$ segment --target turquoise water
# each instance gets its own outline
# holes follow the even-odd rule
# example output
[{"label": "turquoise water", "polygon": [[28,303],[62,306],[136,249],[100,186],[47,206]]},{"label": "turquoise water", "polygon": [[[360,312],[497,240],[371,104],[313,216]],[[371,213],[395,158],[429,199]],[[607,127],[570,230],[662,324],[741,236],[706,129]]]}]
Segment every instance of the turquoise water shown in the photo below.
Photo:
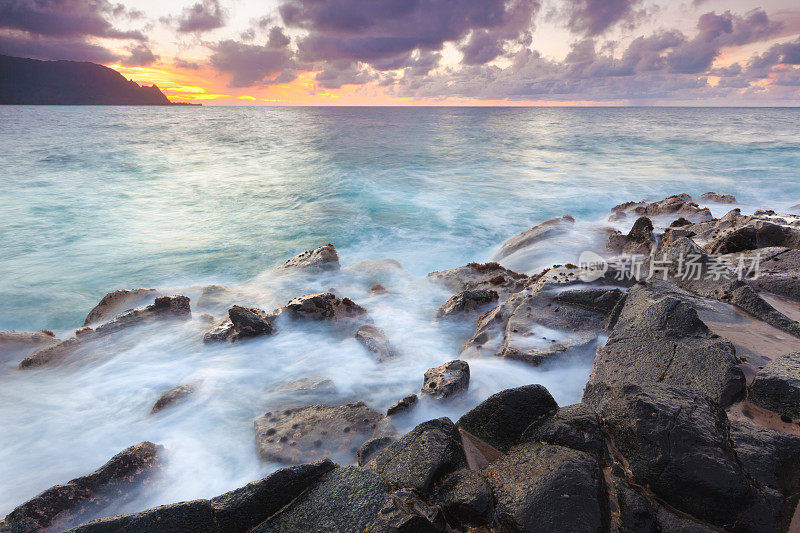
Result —
[{"label": "turquoise water", "polygon": [[70,328],[79,325],[85,313],[106,292],[120,287],[177,285],[196,282],[245,280],[304,249],[333,241],[345,263],[382,256],[396,257],[415,275],[490,256],[493,245],[540,220],[565,213],[596,219],[619,201],[684,192],[696,195],[710,189],[734,194],[747,204],[776,206],[800,203],[800,109],[706,109],[280,108],[0,107],[0,213],[0,329]]},{"label": "turquoise water", "polygon": [[[426,272],[493,258],[502,240],[546,218],[567,213],[577,217],[576,231],[531,247],[503,261],[527,273],[557,262],[575,261],[582,249],[603,249],[602,226],[612,206],[626,200],[711,191],[736,194],[744,211],[766,206],[779,210],[800,202],[800,110],[777,109],[177,108],[0,107],[0,330],[49,328],[66,338],[108,290],[147,286],[192,297],[193,319],[187,322],[143,326],[114,336],[59,366],[19,372],[15,360],[0,360],[0,517],[46,488],[93,471],[120,450],[146,439],[165,446],[165,466],[159,482],[120,508],[104,509],[103,515],[134,511],[167,503],[214,496],[260,478],[279,466],[257,459],[252,419],[295,398],[282,389],[288,381],[317,376],[333,379],[335,390],[307,394],[302,401],[339,404],[360,399],[381,412],[401,397],[420,390],[424,370],[456,358],[475,323],[441,324],[431,318],[450,293],[424,280]],[[378,363],[354,339],[314,325],[286,328],[277,335],[230,345],[206,345],[200,339],[209,326],[200,316],[203,312],[225,313],[197,307],[202,284],[227,283],[249,304],[272,310],[298,295],[333,288],[367,308],[376,325],[383,328],[400,354],[394,360]],[[445,405],[422,398],[416,411],[395,422],[400,433],[433,416],[458,417],[496,391],[531,383],[543,383],[562,406],[579,401],[593,361],[591,348],[539,367],[489,356],[470,358],[471,381],[465,397]],[[365,259],[393,257],[407,269],[380,280],[391,292],[380,297],[369,292],[373,274],[350,270],[312,278],[275,276],[270,269],[295,253],[333,241],[344,267]],[[152,417],[149,409],[164,390],[181,383],[197,383],[198,393]],[[731,206],[711,206],[718,216]]]}]

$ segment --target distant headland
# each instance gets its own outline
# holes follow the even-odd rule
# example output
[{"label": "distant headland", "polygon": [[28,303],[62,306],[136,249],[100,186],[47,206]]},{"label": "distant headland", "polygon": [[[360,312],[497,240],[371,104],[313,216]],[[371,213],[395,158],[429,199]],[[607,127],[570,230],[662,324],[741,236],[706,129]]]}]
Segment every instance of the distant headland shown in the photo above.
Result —
[{"label": "distant headland", "polygon": [[156,85],[142,86],[126,78],[118,72],[110,68],[90,62],[62,61],[45,61],[0,55],[0,104],[15,105],[200,105],[171,102]]}]

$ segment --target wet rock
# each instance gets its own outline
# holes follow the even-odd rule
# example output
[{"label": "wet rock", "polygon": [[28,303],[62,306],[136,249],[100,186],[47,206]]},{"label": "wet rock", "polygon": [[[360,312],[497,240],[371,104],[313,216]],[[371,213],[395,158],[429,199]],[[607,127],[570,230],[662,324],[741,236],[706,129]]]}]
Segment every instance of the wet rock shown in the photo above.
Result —
[{"label": "wet rock", "polygon": [[218,533],[217,525],[214,519],[214,512],[208,500],[195,500],[191,501],[161,506],[138,513],[93,520],[71,530],[68,533],[188,533]]},{"label": "wet rock", "polygon": [[159,457],[160,447],[150,442],[146,441],[128,448],[113,457],[104,465],[93,473],[50,488],[14,509],[0,524],[0,531],[19,533],[40,531],[47,528],[62,530],[78,524],[89,515],[100,511],[109,504],[124,502],[129,493],[146,480],[153,470],[160,466]]},{"label": "wet rock", "polygon": [[649,286],[638,285],[630,290],[618,320],[605,346],[597,351],[592,372],[583,400],[595,401],[607,386],[623,383],[664,383],[682,387],[690,387],[726,406],[743,396],[745,388],[745,380],[732,343],[711,333],[690,304],[673,296],[667,296]]},{"label": "wet rock", "polygon": [[424,375],[424,381],[421,393],[437,399],[446,399],[464,392],[468,389],[470,376],[469,366],[465,361],[455,360],[434,368],[427,370]]},{"label": "wet rock", "polygon": [[345,457],[354,457],[359,446],[368,439],[382,417],[379,413],[368,407],[362,402],[356,402],[335,407],[322,405],[315,405],[286,409],[280,412],[269,412],[255,420],[254,424],[259,454],[264,460],[282,463],[298,463],[330,456],[335,454]]},{"label": "wet rock", "polygon": [[557,404],[545,387],[538,385],[529,385],[521,387],[509,389],[496,393],[461,417],[458,422],[458,427],[474,436],[500,451],[506,452],[513,444],[519,441],[525,430],[534,421],[558,408]]},{"label": "wet rock", "polygon": [[800,229],[788,225],[786,220],[775,217],[768,213],[744,215],[737,207],[719,219],[687,226],[685,229],[691,232],[692,239],[706,252],[714,254],[721,254],[734,253],[761,248],[776,246],[791,248],[800,248]]},{"label": "wet rock", "polygon": [[383,449],[368,466],[373,469],[394,489],[408,488],[426,493],[435,483],[450,473],[466,467],[466,459],[458,431],[453,423],[447,418],[439,418],[422,423],[400,439]]},{"label": "wet rock", "polygon": [[328,378],[320,377],[309,377],[291,381],[277,387],[276,387],[275,391],[280,393],[285,392],[291,393],[298,392],[317,392],[332,393],[336,391],[336,389],[334,381]]},{"label": "wet rock", "polygon": [[470,526],[492,525],[494,516],[494,497],[490,486],[482,474],[471,469],[462,469],[448,476],[437,489],[434,500],[441,509],[447,522],[454,528],[463,529]]},{"label": "wet rock", "polygon": [[7,361],[27,356],[37,350],[57,344],[59,341],[52,332],[48,331],[30,332],[6,331],[0,331],[0,362]]},{"label": "wet rock", "polygon": [[498,301],[498,293],[493,290],[478,289],[459,292],[453,296],[436,311],[435,318],[439,319],[443,318],[462,317],[472,311],[476,311]]},{"label": "wet rock", "polygon": [[750,388],[748,399],[755,404],[792,419],[800,418],[800,352],[782,356],[770,362],[757,372]]},{"label": "wet rock", "polygon": [[378,455],[379,452],[397,440],[394,436],[380,436],[368,440],[360,446],[356,453],[359,466],[364,466],[372,459]]},{"label": "wet rock", "polygon": [[399,262],[390,258],[379,258],[381,259],[364,260],[343,268],[341,272],[355,275],[363,282],[372,286],[380,284],[389,284],[395,281],[399,281],[407,279],[411,277]]},{"label": "wet rock", "polygon": [[429,505],[417,496],[413,491],[401,490],[393,493],[387,498],[374,520],[367,529],[370,533],[433,533],[445,531],[445,525],[441,510],[437,507]]},{"label": "wet rock", "polygon": [[171,405],[174,403],[186,398],[196,391],[196,386],[191,384],[182,384],[169,389],[162,394],[152,407],[151,414],[154,414]]},{"label": "wet rock", "polygon": [[625,235],[618,231],[616,231],[609,235],[607,243],[607,249],[613,252],[627,254],[633,254],[648,255],[655,244],[655,239],[652,233],[653,229],[653,225],[650,219],[646,217],[639,217],[634,224],[629,233]]},{"label": "wet rock", "polygon": [[250,337],[275,334],[276,329],[274,323],[277,317],[275,313],[269,314],[260,309],[254,308],[247,308],[235,305],[229,309],[229,319],[233,327],[233,331],[228,340],[235,341]]},{"label": "wet rock", "polygon": [[720,260],[732,269],[748,274],[745,279],[748,284],[758,291],[764,291],[800,302],[800,250],[777,247],[771,247],[753,251],[720,256]]},{"label": "wet rock", "polygon": [[573,227],[575,221],[573,217],[569,215],[553,218],[532,227],[511,237],[502,244],[498,255],[498,259],[504,258],[521,249],[550,238],[564,233]]},{"label": "wet rock", "polygon": [[705,202],[710,202],[727,204],[738,203],[734,195],[726,194],[721,194],[714,192],[708,192],[699,196],[697,200]]},{"label": "wet rock", "polygon": [[294,319],[320,321],[324,320],[334,322],[357,318],[366,316],[366,310],[348,298],[339,298],[330,292],[307,295],[292,299],[285,307],[286,312]]},{"label": "wet rock", "polygon": [[680,217],[672,222],[670,225],[670,228],[679,228],[691,225],[692,223],[684,217]]},{"label": "wet rock", "polygon": [[614,213],[620,212],[637,214],[636,215],[649,217],[678,214],[697,222],[711,220],[713,216],[708,208],[700,208],[692,199],[688,194],[680,194],[671,196],[659,201],[649,203],[644,200],[640,202],[628,202],[614,207],[611,211]]},{"label": "wet rock", "polygon": [[428,275],[428,279],[446,287],[455,293],[467,290],[494,290],[502,297],[515,293],[523,289],[529,278],[524,274],[517,273],[503,267],[497,263],[488,263],[484,264],[470,263],[464,266],[449,270],[433,272]]},{"label": "wet rock", "polygon": [[387,416],[391,416],[401,414],[407,412],[417,404],[418,398],[416,394],[412,394],[406,396],[391,406],[387,410]]},{"label": "wet rock", "polygon": [[331,243],[316,249],[305,251],[293,257],[275,269],[277,271],[290,271],[310,273],[317,273],[329,271],[338,271],[340,267],[337,251]]},{"label": "wet rock", "polygon": [[383,285],[379,284],[376,284],[371,287],[370,288],[370,292],[374,294],[384,294],[388,293],[388,291]]},{"label": "wet rock", "polygon": [[203,337],[203,341],[206,343],[225,342],[231,340],[235,334],[233,322],[229,318],[225,318],[212,327],[212,329],[206,332]]},{"label": "wet rock", "polygon": [[159,293],[156,289],[146,288],[140,288],[138,289],[128,289],[118,290],[107,293],[93,309],[89,313],[85,320],[84,325],[90,325],[96,323],[105,321],[113,317],[120,312],[140,305],[146,301],[154,299]]},{"label": "wet rock", "polygon": [[601,460],[605,457],[605,447],[600,422],[595,411],[591,406],[584,404],[576,404],[559,408],[536,420],[524,431],[521,440],[526,441],[539,442],[563,446],[588,453]]},{"label": "wet rock", "polygon": [[560,531],[602,532],[606,530],[606,521],[603,510],[607,499],[604,488],[602,471],[596,459],[589,454],[563,447],[536,443],[524,443],[513,447],[503,456],[487,467],[484,473],[495,494],[497,518],[504,528],[511,531],[541,532],[552,531],[555,526]]},{"label": "wet rock", "polygon": [[370,352],[376,356],[379,361],[395,357],[396,351],[390,343],[385,332],[381,329],[371,325],[361,325],[355,333],[355,338]]},{"label": "wet rock", "polygon": [[247,303],[246,307],[251,307],[254,299],[252,296],[240,290],[236,290],[223,285],[215,284],[203,287],[196,303],[197,308],[211,313],[218,314],[224,312],[235,304]]},{"label": "wet rock", "polygon": [[387,484],[373,471],[354,466],[336,468],[317,481],[295,500],[258,526],[252,529],[253,533],[300,531],[308,533],[339,531],[365,531],[375,518],[389,494]]}]

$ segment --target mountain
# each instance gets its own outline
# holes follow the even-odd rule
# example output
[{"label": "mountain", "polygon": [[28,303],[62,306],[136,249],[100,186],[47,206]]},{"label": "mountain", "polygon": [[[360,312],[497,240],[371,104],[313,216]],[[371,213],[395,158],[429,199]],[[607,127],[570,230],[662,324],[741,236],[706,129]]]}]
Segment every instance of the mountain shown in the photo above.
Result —
[{"label": "mountain", "polygon": [[0,55],[0,104],[35,105],[173,105],[156,85],[147,87],[128,80],[120,73],[108,67],[88,62],[62,61],[45,61]]}]

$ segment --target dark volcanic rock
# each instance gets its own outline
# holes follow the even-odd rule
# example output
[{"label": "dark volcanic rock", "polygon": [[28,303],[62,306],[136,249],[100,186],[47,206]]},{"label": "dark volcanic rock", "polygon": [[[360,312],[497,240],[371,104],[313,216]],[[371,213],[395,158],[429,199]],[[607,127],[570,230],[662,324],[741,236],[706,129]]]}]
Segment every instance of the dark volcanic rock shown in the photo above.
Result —
[{"label": "dark volcanic rock", "polygon": [[678,228],[687,226],[692,224],[690,221],[682,217],[680,217],[672,222],[670,225],[670,228]]},{"label": "dark volcanic rock", "polygon": [[0,531],[9,531],[15,533],[32,532],[50,528],[63,530],[79,523],[89,515],[100,510],[111,503],[125,500],[126,491],[131,491],[147,479],[154,469],[160,466],[158,455],[161,447],[146,441],[128,448],[113,457],[103,466],[91,474],[74,479],[65,484],[52,487],[14,509],[0,524]]},{"label": "dark volcanic rock", "polygon": [[733,230],[713,240],[708,247],[711,254],[728,254],[769,247],[791,245],[796,243],[795,231],[789,228],[768,222],[760,222],[756,225],[744,226]]},{"label": "dark volcanic rock", "polygon": [[482,474],[473,470],[465,469],[453,473],[445,479],[437,489],[434,499],[442,510],[446,520],[452,527],[461,528],[472,526],[489,525],[493,523],[494,509],[494,497],[490,486]]},{"label": "dark volcanic rock", "polygon": [[337,251],[331,243],[316,249],[305,251],[290,259],[280,266],[275,269],[278,271],[292,271],[312,273],[316,273],[328,271],[338,271],[340,267]]},{"label": "dark volcanic rock", "polygon": [[232,328],[232,332],[229,338],[232,341],[240,340],[244,338],[275,334],[276,329],[274,323],[277,317],[276,313],[268,314],[261,309],[253,308],[247,308],[235,305],[230,308],[228,313]]},{"label": "dark volcanic rock", "polygon": [[365,531],[375,518],[389,494],[387,484],[373,471],[354,466],[336,468],[316,482],[298,498],[251,531],[255,533],[280,532],[302,532],[306,533],[344,531]]},{"label": "dark volcanic rock", "polygon": [[727,204],[738,203],[734,195],[726,194],[721,194],[714,192],[708,192],[699,196],[697,200],[701,201]]},{"label": "dark volcanic rock", "polygon": [[284,463],[297,463],[321,458],[336,454],[354,457],[359,446],[368,439],[382,417],[379,413],[368,407],[361,401],[336,407],[317,405],[288,409],[278,412],[270,412],[256,419],[254,423],[259,453],[264,460]]},{"label": "dark volcanic rock", "polygon": [[517,273],[503,267],[497,263],[488,263],[484,264],[470,263],[464,266],[449,270],[433,272],[427,275],[428,279],[436,283],[443,285],[455,293],[470,290],[494,290],[502,297],[523,290],[529,278],[524,274]]},{"label": "dark volcanic rock", "polygon": [[600,460],[605,457],[605,447],[599,419],[593,408],[585,404],[576,404],[560,408],[533,422],[523,433],[521,440],[558,445],[589,453]]},{"label": "dark volcanic rock", "polygon": [[387,498],[374,520],[367,529],[370,533],[433,533],[445,531],[445,523],[441,510],[437,507],[429,505],[419,498],[412,490],[401,490],[393,493]]},{"label": "dark volcanic rock", "polygon": [[331,293],[317,293],[294,298],[284,308],[293,319],[300,319],[320,321],[324,320],[334,322],[367,316],[366,310],[348,298],[340,299]]},{"label": "dark volcanic rock", "polygon": [[152,408],[151,413],[152,414],[156,413],[178,401],[179,401],[193,394],[196,390],[196,386],[189,384],[183,384],[171,388],[164,392],[155,403]]},{"label": "dark volcanic rock", "polygon": [[492,290],[477,289],[479,290],[468,290],[457,293],[438,309],[435,315],[437,319],[443,318],[462,317],[489,305],[498,300],[498,293]]},{"label": "dark volcanic rock", "polygon": [[217,525],[214,519],[214,512],[208,500],[196,500],[162,506],[137,513],[100,519],[89,522],[70,530],[68,533],[219,533]]},{"label": "dark volcanic rock", "polygon": [[504,258],[523,248],[550,238],[564,233],[573,227],[575,221],[573,217],[569,215],[565,215],[560,217],[556,217],[543,222],[513,236],[504,242],[498,255],[498,259]]},{"label": "dark volcanic rock", "polygon": [[97,322],[101,322],[112,318],[120,312],[134,307],[143,303],[148,299],[152,300],[158,295],[158,291],[154,289],[144,288],[137,289],[127,289],[119,290],[107,293],[93,309],[89,313],[85,320],[84,325],[90,325]]},{"label": "dark volcanic rock", "polygon": [[6,331],[0,331],[0,362],[11,360],[15,358],[24,357],[28,356],[32,352],[59,343],[59,341],[52,332],[48,331],[30,332]]},{"label": "dark volcanic rock", "polygon": [[713,218],[712,214],[708,208],[700,208],[696,203],[692,202],[691,196],[687,194],[680,194],[671,196],[656,202],[648,203],[644,200],[640,202],[629,202],[616,206],[610,210],[614,213],[632,213],[641,216],[645,216],[652,217],[656,216],[677,214],[696,221],[707,221]]},{"label": "dark volcanic rock", "polygon": [[691,305],[673,296],[667,296],[648,286],[638,285],[629,291],[624,307],[606,345],[597,352],[592,373],[584,395],[584,400],[596,401],[607,386],[623,383],[663,383],[692,388],[727,406],[744,395],[745,380],[732,344],[710,332]]},{"label": "dark volcanic rock", "polygon": [[372,325],[361,325],[355,333],[355,337],[366,349],[377,357],[379,361],[392,358],[396,355],[396,351],[391,344],[386,334],[383,330]]},{"label": "dark volcanic rock", "polygon": [[[746,279],[747,283],[758,291],[765,291],[800,302],[800,250],[777,247],[771,247],[748,252],[739,253],[721,256],[720,260],[733,269],[739,269],[745,273],[751,272]],[[754,266],[758,262],[757,277]]]},{"label": "dark volcanic rock", "polygon": [[376,456],[382,450],[397,440],[395,436],[380,436],[368,440],[362,444],[356,452],[358,465],[363,466]]},{"label": "dark volcanic rock", "polygon": [[466,460],[459,433],[454,424],[447,417],[424,422],[407,434],[381,451],[369,465],[394,489],[407,488],[426,492],[439,480],[450,473],[467,466]]},{"label": "dark volcanic rock", "polygon": [[607,250],[618,253],[648,255],[655,244],[655,239],[652,233],[653,229],[653,225],[650,219],[646,217],[641,217],[637,219],[629,233],[625,235],[618,231],[615,231],[609,235],[607,246]]},{"label": "dark volcanic rock", "polygon": [[437,367],[427,370],[424,375],[424,381],[421,393],[437,399],[445,399],[464,392],[468,389],[470,377],[470,371],[469,366],[465,361],[455,360]]},{"label": "dark volcanic rock", "polygon": [[501,451],[506,451],[519,440],[526,428],[537,419],[559,407],[545,387],[538,385],[529,385],[522,387],[509,389],[496,393],[461,417],[458,422],[458,427],[462,429]]},{"label": "dark volcanic rock", "polygon": [[782,356],[772,361],[758,371],[751,385],[748,398],[755,404],[778,413],[792,419],[800,418],[800,352]]},{"label": "dark volcanic rock", "polygon": [[507,531],[539,532],[560,531],[601,532],[606,530],[607,520],[603,514],[607,499],[604,488],[603,475],[597,460],[589,454],[563,447],[536,443],[524,443],[511,448],[508,453],[487,467],[484,473],[495,494],[497,518]]},{"label": "dark volcanic rock", "polygon": [[387,416],[391,416],[404,413],[406,412],[415,406],[418,400],[417,394],[412,394],[406,396],[391,406],[387,410]]}]

